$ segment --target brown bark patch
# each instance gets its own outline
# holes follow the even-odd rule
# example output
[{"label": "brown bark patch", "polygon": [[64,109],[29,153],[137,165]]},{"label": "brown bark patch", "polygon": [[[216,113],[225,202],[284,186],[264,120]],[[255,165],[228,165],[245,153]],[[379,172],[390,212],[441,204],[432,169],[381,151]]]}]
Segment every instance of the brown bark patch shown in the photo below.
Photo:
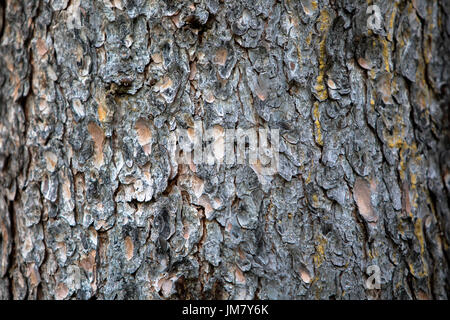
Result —
[{"label": "brown bark patch", "polygon": [[193,62],[190,64],[190,68],[189,79],[191,81],[195,79],[195,76],[197,72],[197,67],[195,62]]},{"label": "brown bark patch", "polygon": [[199,204],[204,207],[205,213],[206,218],[209,218],[213,212],[214,211],[211,205],[209,197],[206,195],[202,195],[199,200]]},{"label": "brown bark patch", "polygon": [[361,67],[367,70],[370,70],[371,69],[371,65],[368,61],[361,57],[359,59],[358,57],[358,62]]},{"label": "brown bark patch", "polygon": [[378,216],[373,209],[371,202],[371,192],[370,187],[366,180],[361,178],[357,178],[354,185],[353,194],[355,200],[358,207],[359,212],[362,217],[368,222],[376,223],[378,220]]},{"label": "brown bark patch", "polygon": [[96,251],[94,250],[92,250],[89,254],[82,259],[81,258],[80,265],[81,267],[88,272],[92,272],[94,268],[96,255]]},{"label": "brown bark patch", "polygon": [[226,49],[225,48],[221,48],[216,51],[216,54],[214,58],[214,63],[222,66],[226,64],[225,63],[227,58],[228,53]]},{"label": "brown bark patch", "polygon": [[160,91],[163,91],[173,86],[173,81],[167,76],[165,76],[161,81],[159,85],[158,86]]},{"label": "brown bark patch", "polygon": [[146,155],[149,155],[151,152],[152,132],[148,125],[147,121],[143,119],[139,119],[136,123],[135,125],[135,129],[136,131],[139,144],[141,145]]},{"label": "brown bark patch", "polygon": [[134,247],[133,242],[131,238],[132,237],[127,236],[125,239],[125,250],[126,258],[127,260],[131,260],[133,256]]},{"label": "brown bark patch", "polygon": [[60,283],[57,285],[56,292],[56,299],[61,300],[67,297],[68,293],[68,289],[66,285],[64,283]]},{"label": "brown bark patch", "polygon": [[402,211],[403,215],[407,215],[411,217],[412,217],[411,208],[411,203],[409,193],[409,188],[407,184],[405,183],[403,184],[402,197]]},{"label": "brown bark patch", "polygon": [[192,185],[195,196],[198,198],[203,194],[204,186],[204,181],[201,179],[195,176],[193,176],[192,179]]},{"label": "brown bark patch", "polygon": [[265,101],[267,97],[267,91],[265,87],[263,85],[257,84],[255,87],[255,93],[257,96],[261,101]]},{"label": "brown bark patch", "polygon": [[303,282],[308,283],[312,282],[311,281],[311,277],[307,269],[302,267],[300,267],[299,270],[300,276]]},{"label": "brown bark patch", "polygon": [[105,137],[103,130],[96,124],[94,122],[90,122],[88,125],[88,130],[94,143],[94,150],[95,154],[94,158],[94,162],[97,168],[101,166],[103,163],[103,148]]},{"label": "brown bark patch", "polygon": [[154,53],[156,54],[152,54],[151,57],[153,61],[157,64],[162,63],[163,59],[161,54],[159,53]]},{"label": "brown bark patch", "polygon": [[58,159],[56,155],[52,152],[46,152],[44,155],[46,162],[46,167],[49,172],[54,172],[57,164]]},{"label": "brown bark patch", "polygon": [[206,102],[211,103],[213,103],[215,101],[215,97],[211,91],[210,90],[206,90],[203,94],[203,96]]},{"label": "brown bark patch", "polygon": [[43,39],[39,38],[36,42],[36,48],[39,55],[40,56],[42,57],[43,56],[47,53],[47,48]]},{"label": "brown bark patch", "polygon": [[235,275],[236,283],[245,284],[246,282],[245,276],[244,275],[242,271],[237,267],[236,266]]}]

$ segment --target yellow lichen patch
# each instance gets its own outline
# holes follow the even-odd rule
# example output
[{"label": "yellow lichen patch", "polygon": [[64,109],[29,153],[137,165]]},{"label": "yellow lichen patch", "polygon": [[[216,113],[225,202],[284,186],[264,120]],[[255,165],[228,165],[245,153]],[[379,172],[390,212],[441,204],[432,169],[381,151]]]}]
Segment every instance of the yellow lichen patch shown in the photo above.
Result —
[{"label": "yellow lichen patch", "polygon": [[410,173],[411,189],[412,197],[411,201],[411,205],[416,209],[418,208],[418,204],[419,196],[417,186],[417,175],[411,172]]},{"label": "yellow lichen patch", "polygon": [[306,40],[306,45],[309,47],[311,45],[312,39],[312,32],[310,32],[307,37]]},{"label": "yellow lichen patch", "polygon": [[314,194],[312,198],[313,198],[313,203],[314,207],[317,207],[319,203],[319,200],[317,194]]},{"label": "yellow lichen patch", "polygon": [[[414,160],[420,166],[421,157],[417,155],[417,147],[415,143],[408,145],[405,139],[406,135],[404,128],[403,122],[399,115],[397,116],[396,123],[398,124],[393,130],[393,134],[389,136],[385,137],[387,144],[390,148],[395,148],[399,149],[399,155],[400,159],[399,164],[399,172],[401,180],[405,182],[407,172],[408,156],[409,154],[409,158]],[[417,183],[417,177],[410,174],[410,178],[412,179],[411,183],[414,185]],[[414,186],[412,188],[414,192],[418,193]],[[398,129],[400,125],[402,128]]]},{"label": "yellow lichen patch", "polygon": [[308,176],[306,180],[306,184],[310,183],[311,181],[311,170],[308,174]]},{"label": "yellow lichen patch", "polygon": [[326,63],[326,45],[327,33],[330,26],[331,21],[329,14],[326,10],[322,10],[318,19],[320,24],[319,29],[322,34],[322,38],[319,44],[319,73],[316,82],[315,88],[318,98],[322,101],[328,99],[328,93],[324,82]]},{"label": "yellow lichen patch", "polygon": [[373,248],[369,248],[371,249],[368,249],[368,253],[369,257],[371,260],[374,259],[379,256],[379,252],[375,249],[375,251]]},{"label": "yellow lichen patch", "polygon": [[88,125],[88,130],[94,143],[94,161],[96,168],[100,167],[103,163],[103,148],[105,137],[103,130],[98,125],[91,121]]},{"label": "yellow lichen patch", "polygon": [[317,286],[315,292],[315,298],[316,300],[320,300],[321,298],[321,293],[323,290],[323,286]]},{"label": "yellow lichen patch", "polygon": [[331,22],[330,16],[327,10],[322,10],[318,19],[320,24],[319,28],[320,32],[325,32],[329,29]]},{"label": "yellow lichen patch", "polygon": [[[408,159],[412,159],[419,167],[422,159],[421,157],[417,155],[417,145],[414,143],[408,145],[405,140],[405,133],[403,127],[399,135],[399,130],[396,126],[393,131],[393,135],[386,139],[389,147],[399,149],[399,174],[402,181],[406,182],[408,170]],[[417,176],[414,172],[409,172],[409,176],[411,185],[412,200],[410,204],[408,194],[408,203],[409,209],[411,206],[417,208],[418,204],[417,203],[419,195],[418,196],[417,181]],[[408,215],[413,216],[410,210],[408,210]],[[401,123],[401,120],[396,121]]]},{"label": "yellow lichen patch", "polygon": [[373,260],[374,259],[374,255],[372,253],[372,249],[368,249],[367,252],[370,259]]},{"label": "yellow lichen patch", "polygon": [[391,13],[389,20],[388,38],[389,41],[392,41],[393,38],[392,38],[394,30],[394,24],[397,11],[398,4],[396,3],[394,3],[394,6]]},{"label": "yellow lichen patch", "polygon": [[322,136],[320,120],[319,119],[320,115],[319,110],[319,103],[317,102],[314,103],[313,111],[313,115],[315,127],[315,131],[316,141],[320,146],[323,146],[323,140]]},{"label": "yellow lichen patch", "polygon": [[400,133],[398,127],[395,127],[393,131],[393,132],[392,136],[388,136],[386,139],[387,143],[390,148],[395,148],[399,149],[403,147],[406,144],[404,138],[405,140],[405,133],[403,128],[402,128]]},{"label": "yellow lichen patch", "polygon": [[428,275],[428,267],[424,257],[425,247],[425,243],[423,231],[422,220],[421,218],[417,218],[414,225],[414,233],[419,242],[420,248],[420,254],[422,262],[423,269],[417,274],[421,277],[424,277]]},{"label": "yellow lichen patch", "polygon": [[313,0],[302,0],[301,3],[305,14],[310,16],[317,10],[318,6],[317,2]]},{"label": "yellow lichen patch", "polygon": [[418,199],[419,195],[418,194],[416,185],[417,183],[417,175],[413,173],[410,173],[411,188],[412,194],[413,192],[412,203],[413,207],[416,208],[418,207]]},{"label": "yellow lichen patch", "polygon": [[320,235],[316,238],[316,242],[317,244],[315,248],[316,250],[315,256],[314,254],[313,258],[314,264],[316,267],[320,267],[323,262],[325,258],[325,249],[327,244],[327,240],[321,235]]},{"label": "yellow lichen patch", "polygon": [[298,59],[299,67],[301,66],[302,58],[301,49],[299,45],[296,46],[297,50],[297,55]]},{"label": "yellow lichen patch", "polygon": [[383,56],[383,60],[385,67],[386,72],[390,73],[389,59],[390,55],[389,42],[383,37],[381,37],[381,42],[383,46],[382,54]]},{"label": "yellow lichen patch", "polygon": [[424,239],[422,227],[422,220],[421,218],[417,218],[414,227],[414,232],[418,240],[419,240],[421,256],[424,252]]},{"label": "yellow lichen patch", "polygon": [[309,169],[308,176],[305,181],[305,184],[309,184],[311,181],[312,169],[314,166],[314,162],[315,161],[311,160],[311,165]]},{"label": "yellow lichen patch", "polygon": [[405,234],[405,233],[401,220],[399,220],[397,227],[397,228],[400,233],[400,234],[404,236]]},{"label": "yellow lichen patch", "polygon": [[319,74],[316,80],[315,90],[316,90],[318,97],[321,101],[326,100],[328,97],[328,93],[324,83],[325,69],[326,64],[325,60],[326,58],[325,37],[324,38],[320,43],[319,46],[320,46],[319,51],[320,52],[319,59]]},{"label": "yellow lichen patch", "polygon": [[411,274],[414,276],[415,276],[417,275],[415,270],[412,264],[413,263],[408,262],[408,266]]}]

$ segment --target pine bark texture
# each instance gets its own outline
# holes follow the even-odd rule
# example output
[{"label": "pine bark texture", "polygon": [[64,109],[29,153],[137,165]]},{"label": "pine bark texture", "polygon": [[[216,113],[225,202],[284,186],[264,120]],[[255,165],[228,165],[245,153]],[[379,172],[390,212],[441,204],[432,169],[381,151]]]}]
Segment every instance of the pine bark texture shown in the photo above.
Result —
[{"label": "pine bark texture", "polygon": [[[449,292],[450,216],[449,205],[450,175],[449,120],[450,2],[434,0],[353,0],[198,0],[186,1],[164,0],[0,0],[0,299],[447,299]],[[280,161],[278,174],[266,177],[254,165],[178,165],[169,143],[178,128],[192,128],[195,121],[202,121],[204,128],[241,128],[268,127],[280,129]],[[367,9],[371,4],[380,7],[382,20],[380,28],[369,29]],[[381,288],[366,287],[370,265],[379,267]]]}]

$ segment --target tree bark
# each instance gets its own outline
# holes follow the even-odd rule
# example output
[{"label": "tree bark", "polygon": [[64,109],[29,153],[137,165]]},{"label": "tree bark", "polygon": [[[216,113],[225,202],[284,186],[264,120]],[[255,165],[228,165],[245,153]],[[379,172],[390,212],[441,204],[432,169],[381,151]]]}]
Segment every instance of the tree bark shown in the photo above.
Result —
[{"label": "tree bark", "polygon": [[[394,1],[303,0],[299,1],[147,0],[0,0],[0,299],[447,299],[449,291],[450,189],[449,107],[450,2],[434,0]],[[172,142],[178,129],[193,129],[196,121],[220,135],[224,129],[275,128],[280,132],[278,173],[265,175],[257,165],[243,164],[178,163]]]}]

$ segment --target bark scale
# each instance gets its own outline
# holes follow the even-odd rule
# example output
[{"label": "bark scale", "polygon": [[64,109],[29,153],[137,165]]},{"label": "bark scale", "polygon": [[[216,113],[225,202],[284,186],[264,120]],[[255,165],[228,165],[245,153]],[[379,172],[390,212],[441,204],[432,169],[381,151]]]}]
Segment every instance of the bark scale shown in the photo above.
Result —
[{"label": "bark scale", "polygon": [[[72,0],[0,0],[0,299],[236,299],[447,299],[449,290],[450,182],[449,118],[450,2],[433,0],[325,1],[118,0],[88,1]],[[196,120],[220,136],[223,129],[272,127],[281,130],[278,174],[265,176],[257,165],[178,164],[172,143],[177,128],[192,129]]]}]

